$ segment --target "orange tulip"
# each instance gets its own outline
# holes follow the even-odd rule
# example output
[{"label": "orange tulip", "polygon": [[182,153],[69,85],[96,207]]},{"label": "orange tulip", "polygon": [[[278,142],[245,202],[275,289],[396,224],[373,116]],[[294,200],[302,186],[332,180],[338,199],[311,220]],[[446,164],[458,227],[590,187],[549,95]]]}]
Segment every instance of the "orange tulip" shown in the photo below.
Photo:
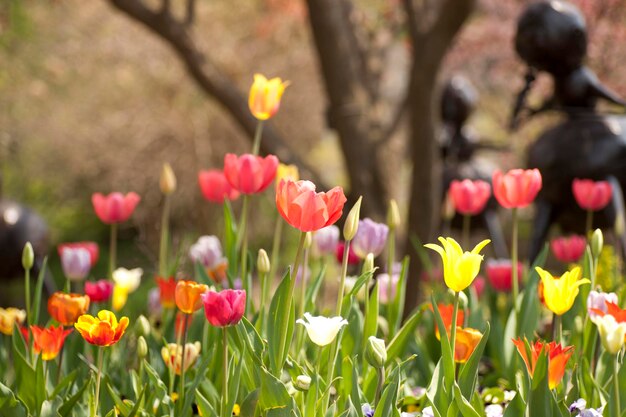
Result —
[{"label": "orange tulip", "polygon": [[64,343],[65,338],[72,332],[72,329],[63,330],[63,326],[54,327],[56,326],[51,326],[47,328],[42,328],[34,325],[29,327],[33,334],[34,343],[33,344],[34,352],[37,354],[42,354],[42,360],[47,361],[56,358],[60,351]]},{"label": "orange tulip", "polygon": [[458,363],[465,363],[470,357],[483,336],[478,330],[471,328],[467,328],[457,327],[456,331],[455,348],[455,361]]},{"label": "orange tulip", "polygon": [[564,375],[567,363],[572,354],[573,346],[564,347],[560,344],[554,342],[546,343],[538,341],[530,345],[531,349],[531,357],[529,358],[526,350],[525,343],[522,339],[517,339],[513,341],[519,353],[522,357],[529,373],[532,378],[537,360],[542,351],[545,347],[548,357],[548,374],[549,388],[554,389],[561,381]]},{"label": "orange tulip", "polygon": [[176,304],[181,311],[186,314],[191,314],[202,307],[201,295],[210,289],[207,285],[198,283],[193,281],[182,280],[177,283],[175,290],[175,300]]},{"label": "orange tulip", "polygon": [[95,345],[104,347],[113,345],[119,341],[129,324],[129,317],[123,317],[118,321],[114,313],[107,310],[101,310],[96,317],[86,314],[80,316],[74,326],[88,343]]},{"label": "orange tulip", "polygon": [[59,291],[52,294],[48,301],[48,311],[51,317],[64,326],[70,326],[74,324],[80,316],[86,313],[89,307],[90,300],[87,295],[74,294],[74,293],[67,294]]},{"label": "orange tulip", "polygon": [[341,217],[346,198],[341,187],[335,187],[329,191],[316,193],[315,186],[312,182],[303,180],[295,182],[291,180],[282,180],[277,187],[276,196],[276,205],[280,214],[291,226],[304,232],[315,231],[333,224]]},{"label": "orange tulip", "polygon": [[160,277],[156,277],[156,281],[159,288],[160,304],[165,308],[173,308],[176,306],[175,297],[175,291],[177,284],[177,282],[174,277],[164,278]]},{"label": "orange tulip", "polygon": [[[447,332],[449,334],[451,329],[451,325],[453,320],[452,316],[454,311],[454,308],[452,304],[447,305],[442,303],[438,303],[437,307]],[[459,310],[457,314],[457,328],[463,325],[464,321],[464,310]],[[435,322],[435,334],[437,339],[440,340],[440,333],[438,327]],[[433,311],[432,305],[430,307],[431,311]]]}]

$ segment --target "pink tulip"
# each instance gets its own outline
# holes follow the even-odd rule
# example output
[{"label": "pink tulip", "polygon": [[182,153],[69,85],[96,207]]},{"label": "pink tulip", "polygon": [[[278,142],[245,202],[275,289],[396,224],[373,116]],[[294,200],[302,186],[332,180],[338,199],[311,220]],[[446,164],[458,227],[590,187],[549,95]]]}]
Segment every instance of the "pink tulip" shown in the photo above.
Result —
[{"label": "pink tulip", "polygon": [[74,249],[81,248],[85,249],[89,252],[90,258],[91,268],[95,265],[99,257],[99,248],[97,242],[87,241],[83,241],[81,242],[63,243],[57,246],[58,253],[61,258],[63,257],[63,253],[65,249]]},{"label": "pink tulip", "polygon": [[473,287],[476,292],[477,297],[480,298],[482,295],[484,291],[486,285],[486,281],[485,279],[482,275],[478,275],[475,279],[472,284]]},{"label": "pink tulip", "polygon": [[209,291],[201,295],[204,306],[205,315],[210,324],[217,327],[224,327],[237,324],[244,315],[246,304],[246,294],[245,290],[235,290],[227,289],[220,292]]},{"label": "pink tulip", "polygon": [[89,298],[91,302],[102,302],[106,301],[111,297],[113,290],[114,286],[113,282],[103,279],[98,281],[92,282],[89,281],[85,282],[85,293]]},{"label": "pink tulip", "polygon": [[230,185],[222,171],[218,170],[204,170],[199,172],[198,177],[199,185],[204,198],[208,201],[221,204],[225,200],[235,200],[239,197],[240,193]]},{"label": "pink tulip", "polygon": [[476,215],[483,211],[488,200],[491,194],[491,187],[486,181],[478,180],[473,181],[469,179],[465,179],[461,181],[456,180],[452,181],[449,190],[449,196],[457,212],[466,215]]},{"label": "pink tulip", "polygon": [[542,178],[538,169],[523,170],[521,169],[513,169],[504,174],[498,170],[494,172],[492,181],[494,194],[498,202],[505,208],[521,208],[530,205],[534,200],[542,186]]},{"label": "pink tulip", "polygon": [[573,235],[568,237],[560,237],[552,239],[550,243],[550,246],[555,258],[564,263],[571,263],[576,262],[583,256],[586,246],[586,240],[583,236]]},{"label": "pink tulip", "polygon": [[[487,277],[491,285],[496,291],[503,292],[510,292],[512,288],[512,262],[507,259],[491,259],[486,262],[486,271]],[[522,270],[522,264],[518,262],[518,282],[521,282]]]},{"label": "pink tulip", "polygon": [[607,181],[595,181],[588,179],[574,179],[572,185],[573,194],[578,204],[582,209],[596,211],[600,210],[607,206],[611,199],[612,195],[612,189],[610,185]]},{"label": "pink tulip", "polygon": [[92,196],[92,204],[97,215],[103,223],[108,224],[120,223],[126,221],[130,217],[141,199],[139,195],[133,192],[124,195],[118,192],[114,192],[106,196],[100,193],[94,193]]},{"label": "pink tulip", "polygon": [[252,194],[260,192],[266,189],[274,180],[279,161],[277,157],[273,155],[269,155],[264,158],[250,154],[246,154],[239,156],[230,153],[225,155],[224,160],[224,173],[229,184],[235,189],[244,194]]}]

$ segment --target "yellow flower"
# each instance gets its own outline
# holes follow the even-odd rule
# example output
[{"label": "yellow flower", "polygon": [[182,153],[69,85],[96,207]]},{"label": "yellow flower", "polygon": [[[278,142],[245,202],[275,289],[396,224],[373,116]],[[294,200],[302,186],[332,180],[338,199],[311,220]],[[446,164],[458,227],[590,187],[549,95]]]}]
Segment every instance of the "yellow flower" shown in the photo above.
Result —
[{"label": "yellow flower", "polygon": [[21,325],[25,321],[26,317],[26,311],[12,307],[7,308],[0,308],[0,332],[6,335],[12,335],[15,323]]},{"label": "yellow flower", "polygon": [[543,284],[543,289],[545,304],[554,314],[561,315],[570,310],[579,292],[579,286],[591,282],[587,279],[581,279],[581,271],[580,267],[576,267],[565,273],[560,277],[554,277],[548,272],[537,266],[536,270],[540,276]]},{"label": "yellow flower", "polygon": [[276,184],[278,185],[282,179],[295,181],[299,181],[299,171],[297,165],[290,165],[279,163],[276,173]]},{"label": "yellow flower", "polygon": [[442,246],[434,244],[427,244],[423,246],[438,252],[442,258],[444,273],[444,279],[447,286],[455,292],[460,292],[467,288],[473,281],[478,274],[483,257],[479,252],[491,241],[488,239],[484,240],[475,246],[471,252],[464,251],[458,243],[452,238],[446,238],[440,237],[437,239],[441,242]]},{"label": "yellow flower", "polygon": [[259,120],[267,120],[275,115],[279,108],[282,96],[286,87],[288,86],[288,82],[284,82],[279,78],[274,78],[269,80],[264,76],[260,74],[254,74],[254,81],[249,93],[249,107],[252,114]]}]

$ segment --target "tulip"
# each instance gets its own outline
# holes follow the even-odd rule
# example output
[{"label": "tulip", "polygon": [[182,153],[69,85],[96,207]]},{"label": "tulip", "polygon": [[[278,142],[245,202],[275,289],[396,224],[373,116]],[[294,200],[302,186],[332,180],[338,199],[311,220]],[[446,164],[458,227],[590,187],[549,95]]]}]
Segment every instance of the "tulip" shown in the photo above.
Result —
[{"label": "tulip", "polygon": [[383,367],[387,360],[387,351],[385,341],[374,336],[370,336],[366,347],[365,356],[366,361],[373,367],[378,369]]},{"label": "tulip", "polygon": [[6,335],[12,335],[15,324],[22,325],[26,319],[26,311],[12,307],[6,308],[0,308],[0,332]]},{"label": "tulip", "polygon": [[205,315],[210,324],[217,327],[224,327],[234,325],[238,323],[244,315],[246,304],[246,292],[243,290],[232,290],[228,289],[220,292],[208,291],[201,296],[204,305]]},{"label": "tulip", "polygon": [[260,74],[254,74],[254,82],[250,88],[248,104],[251,112],[257,119],[262,121],[267,120],[275,115],[279,109],[281,99],[285,89],[289,83],[282,81],[279,77],[268,79],[264,76]]},{"label": "tulip", "polygon": [[607,206],[611,199],[612,195],[612,188],[608,181],[594,181],[590,179],[573,179],[572,190],[577,203],[584,210],[598,211]]},{"label": "tulip", "polygon": [[91,302],[104,302],[108,300],[112,295],[114,286],[113,282],[104,279],[94,282],[85,281],[85,294],[89,297]]},{"label": "tulip", "polygon": [[137,340],[137,356],[138,356],[140,360],[142,360],[146,358],[148,354],[148,346],[144,336],[139,336]]},{"label": "tulip", "polygon": [[89,296],[72,293],[68,294],[61,292],[54,292],[48,301],[48,312],[53,319],[65,326],[71,326],[78,320],[80,316],[86,313],[89,307],[90,301]]},{"label": "tulip", "polygon": [[123,335],[129,323],[128,317],[123,317],[118,321],[114,313],[107,310],[101,310],[95,318],[87,313],[80,316],[74,326],[85,340],[90,344],[103,347],[110,346],[118,342]]},{"label": "tulip", "polygon": [[333,342],[339,332],[344,325],[348,324],[348,321],[339,316],[330,318],[319,316],[313,316],[308,313],[304,313],[304,319],[298,319],[296,323],[304,325],[307,331],[308,335],[312,342],[321,347],[323,347]]},{"label": "tulip", "polygon": [[[440,303],[437,306],[437,308],[441,317],[447,333],[450,332],[453,320],[453,305],[448,305]],[[456,324],[457,328],[463,325],[465,316],[464,315],[464,310],[458,311]],[[440,334],[438,326],[435,323],[435,335],[438,340],[440,339]],[[432,305],[429,310],[433,311]]]},{"label": "tulip", "polygon": [[389,229],[387,225],[382,223],[377,223],[368,218],[359,221],[358,230],[352,242],[352,246],[355,252],[362,260],[370,253],[374,254],[375,257],[381,254],[385,247]]},{"label": "tulip", "polygon": [[80,242],[64,243],[57,246],[59,257],[63,258],[63,254],[66,249],[76,249],[80,248],[89,251],[91,267],[95,266],[98,260],[99,256],[99,248],[97,242],[87,241]]},{"label": "tulip", "polygon": [[278,185],[282,179],[286,180],[299,181],[299,171],[297,165],[290,165],[279,163],[277,168],[276,175],[276,185]]},{"label": "tulip", "polygon": [[22,254],[22,265],[24,269],[27,273],[32,268],[34,264],[34,260],[35,256],[33,247],[31,243],[30,242],[26,242],[23,249]]},{"label": "tulip", "polygon": [[201,236],[196,243],[191,246],[189,253],[190,259],[195,263],[201,264],[205,269],[207,273],[214,281],[218,282],[222,280],[226,277],[226,270],[228,266],[228,260],[223,255],[221,244],[219,240],[216,236]]},{"label": "tulip", "polygon": [[471,252],[463,251],[459,244],[452,238],[447,238],[439,237],[442,246],[431,244],[423,245],[439,253],[443,260],[444,278],[446,285],[457,293],[462,291],[470,285],[477,275],[480,269],[480,265],[483,258],[479,253],[491,240],[484,240],[475,246]]},{"label": "tulip", "polygon": [[140,268],[136,268],[129,270],[125,268],[119,268],[113,271],[112,278],[115,284],[113,294],[113,300],[112,305],[114,310],[119,311],[126,303],[128,295],[133,292],[139,287],[143,270]]},{"label": "tulip", "polygon": [[175,295],[175,291],[177,286],[177,282],[174,277],[164,278],[160,277],[156,277],[156,281],[159,289],[159,297],[161,305],[165,308],[173,308],[176,306]]},{"label": "tulip", "polygon": [[169,195],[173,193],[176,189],[177,183],[176,177],[172,168],[169,163],[165,163],[162,168],[159,184],[161,191],[165,195]]},{"label": "tulip", "polygon": [[[161,349],[161,354],[164,361],[168,368],[172,369],[176,375],[180,375],[183,370],[186,372],[195,362],[200,354],[201,346],[200,342],[193,343],[187,343],[184,348],[185,360],[183,361],[183,346],[171,342]],[[184,369],[183,367],[183,363],[184,361]]]},{"label": "tulip", "polygon": [[[336,253],[335,251],[337,262],[342,263],[343,261],[343,256],[345,248],[346,243],[344,242],[339,242],[336,249]],[[348,254],[348,265],[355,265],[359,263],[359,257],[354,252],[352,247],[350,246]]]},{"label": "tulip", "polygon": [[293,383],[294,387],[295,388],[300,391],[309,391],[312,380],[311,377],[310,377],[306,375],[298,375]]},{"label": "tulip", "polygon": [[346,242],[350,242],[355,236],[358,231],[360,215],[360,210],[362,202],[362,196],[360,196],[357,201],[349,211],[344,224],[343,231],[343,237]]},{"label": "tulip", "polygon": [[61,261],[63,272],[68,279],[72,281],[81,281],[85,279],[89,273],[92,267],[91,256],[88,250],[83,248],[73,248],[65,247],[61,254]]},{"label": "tulip", "polygon": [[457,325],[454,353],[455,362],[460,363],[465,363],[471,356],[483,335],[478,330],[470,328],[463,328]]},{"label": "tulip", "polygon": [[174,328],[175,332],[176,339],[182,338],[187,331],[191,325],[193,321],[193,315],[184,313],[178,312],[175,318],[175,324]]},{"label": "tulip", "polygon": [[623,348],[626,335],[626,322],[618,322],[610,313],[603,316],[598,316],[592,319],[597,326],[602,344],[606,351],[612,355],[616,355]]},{"label": "tulip", "polygon": [[208,201],[221,204],[226,200],[236,200],[239,196],[239,192],[229,184],[222,170],[205,170],[198,173],[198,181],[203,197]]},{"label": "tulip", "polygon": [[279,212],[288,224],[297,229],[303,232],[316,231],[333,224],[341,217],[343,208],[346,198],[341,187],[335,187],[326,193],[322,192],[316,193],[314,184],[309,181],[299,181],[295,182],[290,180],[286,181],[282,180],[277,188],[276,197],[276,205]]},{"label": "tulip", "polygon": [[[506,259],[489,259],[486,263],[486,271],[487,277],[491,285],[496,291],[503,292],[510,292],[512,288],[512,264],[510,260]],[[518,284],[521,280],[523,266],[519,261],[518,264]]]},{"label": "tulip", "polygon": [[488,200],[491,195],[491,187],[486,181],[465,179],[461,181],[453,180],[449,189],[449,194],[456,211],[461,214],[466,215],[477,215],[483,211]]},{"label": "tulip", "polygon": [[131,192],[125,195],[118,192],[114,192],[106,196],[100,193],[94,193],[92,196],[92,203],[95,211],[100,220],[106,224],[112,224],[124,222],[131,216],[141,198],[138,194]]},{"label": "tulip", "polygon": [[264,191],[272,182],[275,178],[278,162],[278,158],[272,154],[265,157],[256,156],[251,154],[246,154],[239,156],[230,153],[225,155],[224,160],[224,173],[229,184],[235,189],[244,194],[254,194]]},{"label": "tulip", "polygon": [[134,326],[136,333],[140,336],[146,337],[150,335],[152,330],[152,327],[149,320],[142,313],[137,319]]},{"label": "tulip", "polygon": [[602,316],[608,313],[609,303],[614,305],[618,302],[618,298],[616,293],[607,293],[599,292],[592,290],[589,294],[587,300],[587,309],[589,317],[593,320],[597,317]]},{"label": "tulip", "polygon": [[568,237],[560,237],[552,239],[550,243],[550,247],[556,259],[564,263],[576,263],[583,256],[586,246],[586,240],[583,236],[575,235]]},{"label": "tulip", "polygon": [[531,349],[531,355],[529,359],[526,349],[526,342],[520,339],[515,339],[513,342],[526,365],[528,372],[532,378],[537,360],[544,347],[548,357],[548,374],[549,388],[554,389],[561,381],[564,375],[567,363],[573,352],[573,346],[562,347],[562,345],[555,342],[546,343],[538,341],[530,345]]},{"label": "tulip", "polygon": [[480,298],[482,295],[484,291],[486,284],[485,278],[483,276],[479,275],[478,275],[474,281],[472,285],[472,287],[473,287],[477,297]]},{"label": "tulip", "polygon": [[549,272],[537,266],[535,270],[539,273],[543,287],[543,291],[546,307],[555,314],[560,316],[570,310],[579,292],[579,286],[590,283],[589,279],[581,279],[581,271],[580,267],[576,267],[565,273],[560,278],[552,276]]},{"label": "tulip", "polygon": [[339,243],[340,229],[335,225],[331,225],[317,230],[313,235],[313,253],[319,257],[327,255],[335,254]]},{"label": "tulip", "polygon": [[42,354],[41,359],[45,361],[51,360],[57,357],[64,343],[65,338],[72,332],[72,329],[64,330],[62,326],[55,327],[54,325],[47,328],[42,328],[34,325],[29,327],[33,334],[33,347],[35,354]]},{"label": "tulip", "polygon": [[397,292],[397,287],[399,280],[399,274],[394,274],[390,277],[388,273],[383,273],[378,275],[376,279],[378,283],[379,293],[379,299],[380,303],[387,304],[393,303],[395,299]]},{"label": "tulip", "polygon": [[391,199],[389,205],[387,213],[387,224],[390,229],[393,230],[397,229],[401,224],[401,220],[400,211],[396,200]]},{"label": "tulip", "polygon": [[193,281],[181,280],[176,284],[175,291],[175,302],[177,307],[185,314],[191,314],[193,313],[202,307],[201,299],[200,297],[209,290],[208,285],[197,283]]},{"label": "tulip", "polygon": [[497,170],[494,173],[492,178],[494,195],[501,206],[508,208],[522,208],[531,205],[542,186],[542,179],[541,174],[538,169],[531,169],[527,170],[517,169],[513,169],[504,174]]}]

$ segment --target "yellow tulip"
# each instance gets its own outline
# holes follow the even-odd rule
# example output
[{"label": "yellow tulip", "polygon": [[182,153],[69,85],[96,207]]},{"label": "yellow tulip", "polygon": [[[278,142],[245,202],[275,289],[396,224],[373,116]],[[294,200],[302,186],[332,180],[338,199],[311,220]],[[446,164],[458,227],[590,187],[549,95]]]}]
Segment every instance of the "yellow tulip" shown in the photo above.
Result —
[{"label": "yellow tulip", "polygon": [[276,172],[276,184],[278,185],[282,179],[288,180],[297,181],[299,180],[299,171],[297,165],[290,165],[279,163]]},{"label": "yellow tulip", "polygon": [[467,288],[471,284],[478,274],[483,257],[479,252],[490,242],[489,238],[478,243],[471,252],[464,251],[458,243],[452,238],[446,238],[440,237],[437,239],[441,242],[442,246],[434,244],[427,244],[423,246],[438,252],[442,258],[444,274],[444,281],[449,288],[456,292],[460,292]]},{"label": "yellow tulip", "polygon": [[579,292],[579,286],[591,282],[587,279],[581,279],[581,271],[580,267],[576,267],[569,271],[563,274],[560,278],[552,276],[549,272],[537,266],[536,270],[540,276],[543,286],[543,292],[546,306],[555,314],[562,315],[570,310]]},{"label": "yellow tulip", "polygon": [[249,107],[252,114],[259,120],[267,120],[275,115],[279,108],[282,96],[286,87],[288,86],[288,82],[284,82],[279,78],[273,78],[269,80],[264,76],[260,74],[254,74],[254,81],[249,93]]}]

